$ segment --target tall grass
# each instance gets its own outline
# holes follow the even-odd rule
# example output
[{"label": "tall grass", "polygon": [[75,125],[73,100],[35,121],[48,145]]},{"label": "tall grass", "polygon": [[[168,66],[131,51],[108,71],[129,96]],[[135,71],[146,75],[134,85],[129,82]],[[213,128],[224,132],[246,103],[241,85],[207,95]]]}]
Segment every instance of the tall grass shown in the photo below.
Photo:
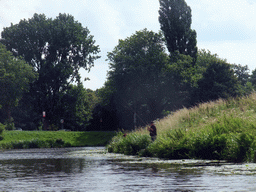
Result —
[{"label": "tall grass", "polygon": [[151,142],[146,127],[137,130],[132,132],[125,137],[120,134],[114,138],[108,147],[109,152],[112,152],[128,154],[134,154],[171,159],[182,159],[186,158],[205,159],[213,159],[226,160],[234,162],[242,162],[247,161],[252,162],[256,162],[256,143],[255,139],[256,135],[256,94],[254,93],[246,97],[229,99],[227,100],[219,100],[200,104],[197,106],[190,109],[184,108],[160,120],[155,122],[157,128],[158,134],[157,138],[155,142]]}]

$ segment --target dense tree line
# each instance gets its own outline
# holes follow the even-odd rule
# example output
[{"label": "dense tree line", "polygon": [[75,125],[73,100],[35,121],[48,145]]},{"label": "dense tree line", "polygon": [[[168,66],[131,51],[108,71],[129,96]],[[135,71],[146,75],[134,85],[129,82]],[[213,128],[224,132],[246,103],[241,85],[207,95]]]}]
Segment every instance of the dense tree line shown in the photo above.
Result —
[{"label": "dense tree line", "polygon": [[[184,0],[160,0],[159,19],[161,31],[157,33],[146,29],[137,31],[129,37],[119,41],[113,51],[108,53],[109,70],[107,80],[102,88],[95,91],[83,88],[79,72],[80,67],[89,70],[94,65],[94,61],[98,58],[99,49],[88,29],[84,27],[70,15],[60,14],[54,19],[48,18],[43,14],[35,14],[31,19],[21,20],[18,24],[5,28],[1,34],[0,55],[0,122],[4,123],[7,119],[9,123],[14,119],[15,126],[27,129],[38,129],[38,127],[55,130],[61,128],[60,120],[64,118],[65,128],[72,130],[106,130],[129,129],[147,124],[151,121],[169,114],[173,111],[185,107],[190,107],[199,103],[221,98],[225,99],[248,94],[252,92],[256,85],[256,68],[251,75],[247,66],[231,64],[206,50],[197,50],[196,30],[191,29],[192,17],[192,11]],[[42,122],[42,111],[47,114]]]},{"label": "dense tree line", "polygon": [[[107,80],[104,87],[98,91],[102,100],[100,105],[106,110],[111,110],[117,116],[115,125],[120,128],[131,129],[137,126],[143,126],[151,121],[164,116],[175,110],[185,107],[191,107],[201,102],[205,102],[221,98],[225,99],[248,94],[254,90],[255,82],[255,72],[251,75],[249,75],[248,67],[234,64],[230,64],[224,59],[219,58],[217,54],[212,54],[208,51],[197,49],[196,31],[191,29],[192,17],[191,10],[184,0],[179,1],[173,0],[160,0],[159,19],[161,32],[157,33],[144,29],[123,40],[119,40],[118,44],[113,51],[108,54],[110,69]],[[168,52],[164,49],[167,48]]]},{"label": "dense tree line", "polygon": [[[14,56],[22,57],[29,65],[33,67],[34,72],[38,74],[38,78],[34,82],[30,84],[29,92],[24,95],[20,102],[18,111],[21,117],[16,119],[29,119],[30,126],[20,120],[17,124],[26,124],[25,127],[36,128],[41,120],[43,111],[45,112],[44,127],[55,129],[61,119],[66,119],[71,124],[85,127],[89,120],[90,112],[94,102],[88,98],[95,94],[87,91],[82,87],[79,72],[80,67],[88,70],[92,67],[99,51],[99,47],[95,45],[95,41],[87,28],[82,27],[81,23],[75,21],[73,16],[65,14],[60,14],[54,19],[48,18],[43,14],[34,14],[33,18],[26,20],[22,20],[17,24],[3,29],[1,43],[5,45],[7,50],[11,51]],[[72,86],[75,82],[77,87]]]}]

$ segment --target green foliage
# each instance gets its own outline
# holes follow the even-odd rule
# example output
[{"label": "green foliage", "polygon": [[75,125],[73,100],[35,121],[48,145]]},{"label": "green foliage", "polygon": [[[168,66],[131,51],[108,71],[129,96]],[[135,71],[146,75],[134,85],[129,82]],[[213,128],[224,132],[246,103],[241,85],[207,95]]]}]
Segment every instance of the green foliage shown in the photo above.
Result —
[{"label": "green foliage", "polygon": [[[173,61],[168,64],[166,68],[166,76],[173,77],[168,79],[170,79],[170,83],[174,83],[178,85],[176,89],[179,90],[174,93],[178,95],[176,99],[174,100],[178,100],[179,96],[184,98],[189,96],[190,92],[189,92],[191,88],[195,87],[197,82],[200,77],[200,76],[197,72],[195,67],[193,64],[193,59],[191,56],[187,55],[180,54],[176,54],[176,56],[172,58]],[[186,94],[181,95],[182,92]]]},{"label": "green foliage", "polygon": [[23,57],[33,68],[39,75],[38,79],[30,87],[29,97],[23,103],[30,103],[34,106],[33,110],[36,111],[37,115],[42,113],[42,110],[46,112],[47,116],[46,117],[50,122],[58,125],[60,118],[57,114],[61,114],[63,110],[61,103],[61,99],[71,83],[76,82],[80,83],[79,69],[83,68],[89,71],[93,65],[95,60],[98,58],[99,47],[95,45],[93,38],[88,29],[83,27],[79,22],[75,20],[73,16],[66,14],[60,14],[54,19],[48,18],[43,14],[34,14],[33,17],[27,20],[22,20],[17,24],[5,28],[1,34],[2,36],[2,43],[6,45],[7,49],[18,55]]},{"label": "green foliage", "polygon": [[3,134],[4,131],[6,126],[4,124],[0,123],[0,135]]},{"label": "green foliage", "polygon": [[161,29],[163,31],[169,52],[170,52],[171,56],[175,56],[177,52],[186,55],[190,55],[195,61],[196,57],[197,50],[196,43],[197,45],[196,35],[196,31],[191,29],[192,17],[191,13],[191,9],[184,0],[160,0],[159,20]]},{"label": "green foliage", "polygon": [[186,130],[182,129],[177,129],[179,130],[175,130],[167,131],[164,136],[158,138],[155,142],[148,146],[147,150],[149,154],[153,156],[168,159],[179,159],[188,158],[188,154],[190,150],[190,146],[188,144],[188,139],[186,135]]},{"label": "green foliage", "polygon": [[4,139],[0,141],[0,148],[4,149],[8,149],[37,148],[42,148],[71,147],[94,146],[106,146],[115,134],[114,132],[74,132],[68,131],[70,132],[60,131],[55,132],[49,131],[5,131]]},{"label": "green foliage", "polygon": [[5,128],[6,126],[0,123],[0,141],[3,140],[4,136],[3,138],[3,133],[5,130]]},{"label": "green foliage", "polygon": [[61,103],[62,103],[62,107],[61,118],[63,118],[65,123],[64,124],[65,128],[67,128],[74,131],[83,131],[88,124],[90,119],[92,118],[93,109],[99,101],[98,97],[96,95],[93,91],[84,89],[82,84],[78,85],[70,85],[67,89],[66,93],[63,95]]},{"label": "green foliage", "polygon": [[249,72],[250,72],[248,67],[247,65],[245,66],[233,64],[231,66],[234,71],[234,73],[237,78],[239,84],[238,85],[238,94],[241,95],[247,95],[253,92],[254,90],[252,83],[250,80],[250,76]]},{"label": "green foliage", "polygon": [[92,117],[90,121],[90,125],[86,127],[86,130],[91,130],[96,131],[94,130],[100,131],[98,130],[105,131],[115,131],[119,129],[119,120],[118,118],[116,106],[114,102],[114,93],[115,95],[114,86],[111,85],[113,81],[107,80],[109,81],[105,82],[105,86],[95,91],[95,94],[98,99],[97,101],[98,101],[94,106]]},{"label": "green foliage", "polygon": [[234,64],[233,63],[232,68],[234,71],[235,76],[238,78],[239,83],[243,86],[247,85],[246,84],[249,80],[250,75],[249,74],[249,69],[247,65],[245,66],[243,66],[239,64],[238,65]]},{"label": "green foliage", "polygon": [[43,124],[44,123],[40,122],[38,128],[39,131],[42,131],[43,129]]},{"label": "green foliage", "polygon": [[[202,104],[196,108],[191,109],[182,115],[179,115],[179,119],[174,120],[178,121],[177,125],[164,131],[158,130],[158,138],[153,142],[145,143],[138,153],[137,154],[145,156],[149,156],[170,159],[184,159],[188,158],[203,159],[225,160],[233,162],[256,162],[256,137],[255,130],[256,126],[255,117],[255,109],[256,105],[255,98],[255,93],[249,97],[236,98],[214,104]],[[120,134],[112,139],[112,140],[108,147],[109,152],[115,152],[127,154],[136,154],[131,146],[132,146],[144,135],[140,132],[133,132],[124,137]],[[170,119],[175,116],[175,113],[169,116]],[[148,135],[143,136],[148,137]]]},{"label": "green foliage", "polygon": [[113,138],[111,142],[108,146],[108,151],[111,152],[118,153],[122,153],[126,155],[136,155],[140,154],[143,150],[145,150],[147,146],[151,143],[151,139],[150,136],[146,135],[141,135],[134,133],[128,134],[128,135],[124,137],[122,132],[119,132],[118,135]]},{"label": "green foliage", "polygon": [[249,82],[251,82],[253,87],[254,87],[255,90],[256,86],[256,67],[252,72],[251,76],[250,74],[250,78]]},{"label": "green foliage", "polygon": [[28,91],[29,87],[29,83],[30,83],[36,78],[36,74],[33,70],[33,68],[26,63],[22,58],[15,58],[11,52],[6,50],[5,46],[0,43],[0,91],[1,89],[0,96],[0,104],[2,107],[3,113],[5,114],[5,118],[4,120],[8,119],[10,122],[11,114],[11,108],[17,105],[19,101],[22,97],[24,92]]},{"label": "green foliage", "polygon": [[5,129],[8,130],[15,130],[14,120],[11,116],[11,118],[6,120],[5,125]]},{"label": "green foliage", "polygon": [[[111,90],[110,94],[105,91],[105,95],[107,95],[117,111],[118,117],[120,120],[122,128],[130,128],[144,124],[154,119],[158,118],[169,103],[169,99],[175,94],[175,84],[171,83],[170,84],[172,76],[167,74],[167,63],[169,62],[169,58],[165,51],[163,38],[161,33],[155,33],[146,29],[139,31],[124,40],[119,40],[119,44],[114,49],[111,53],[108,53],[108,58],[110,62],[110,70],[108,73],[107,89]],[[136,117],[137,123],[133,124],[134,114]]]},{"label": "green foliage", "polygon": [[210,61],[207,65],[206,71],[202,74],[202,78],[197,81],[197,85],[198,85],[195,89],[193,95],[194,102],[203,102],[216,100],[220,98],[222,98],[226,99],[229,97],[233,97],[238,95],[238,81],[232,69],[230,64],[229,64],[225,62],[227,61],[216,58],[216,59]]}]

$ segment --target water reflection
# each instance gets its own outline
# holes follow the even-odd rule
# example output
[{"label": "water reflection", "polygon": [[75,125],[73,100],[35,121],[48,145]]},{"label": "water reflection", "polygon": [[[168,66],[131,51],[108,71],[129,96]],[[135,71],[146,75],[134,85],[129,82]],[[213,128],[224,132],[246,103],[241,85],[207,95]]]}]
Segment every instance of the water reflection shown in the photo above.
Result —
[{"label": "water reflection", "polygon": [[172,163],[163,163],[156,161],[141,159],[119,155],[105,153],[103,148],[71,148],[69,149],[44,149],[22,150],[16,150],[0,152],[0,181],[1,191],[101,191],[190,191],[256,191],[256,186],[254,183],[254,175],[222,175],[218,174],[218,170],[231,169],[232,166],[241,169],[240,165],[214,166],[208,166],[190,165],[192,161],[185,161],[183,166],[171,160]]},{"label": "water reflection", "polygon": [[71,173],[81,173],[83,170],[85,162],[85,159],[77,159],[71,158],[69,159],[26,159],[10,160],[6,160],[0,161],[1,165],[0,176],[0,178],[24,177],[29,176],[46,175],[51,174],[58,172]]}]

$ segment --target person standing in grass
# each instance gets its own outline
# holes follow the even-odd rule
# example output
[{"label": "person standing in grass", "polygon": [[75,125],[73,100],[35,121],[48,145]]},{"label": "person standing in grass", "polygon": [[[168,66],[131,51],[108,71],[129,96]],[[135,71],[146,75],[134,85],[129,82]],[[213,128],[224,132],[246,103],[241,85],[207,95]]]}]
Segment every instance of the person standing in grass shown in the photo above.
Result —
[{"label": "person standing in grass", "polygon": [[150,132],[151,139],[153,142],[156,138],[157,134],[156,125],[155,127],[154,122],[151,122],[150,128],[149,126],[148,129],[149,133]]}]

